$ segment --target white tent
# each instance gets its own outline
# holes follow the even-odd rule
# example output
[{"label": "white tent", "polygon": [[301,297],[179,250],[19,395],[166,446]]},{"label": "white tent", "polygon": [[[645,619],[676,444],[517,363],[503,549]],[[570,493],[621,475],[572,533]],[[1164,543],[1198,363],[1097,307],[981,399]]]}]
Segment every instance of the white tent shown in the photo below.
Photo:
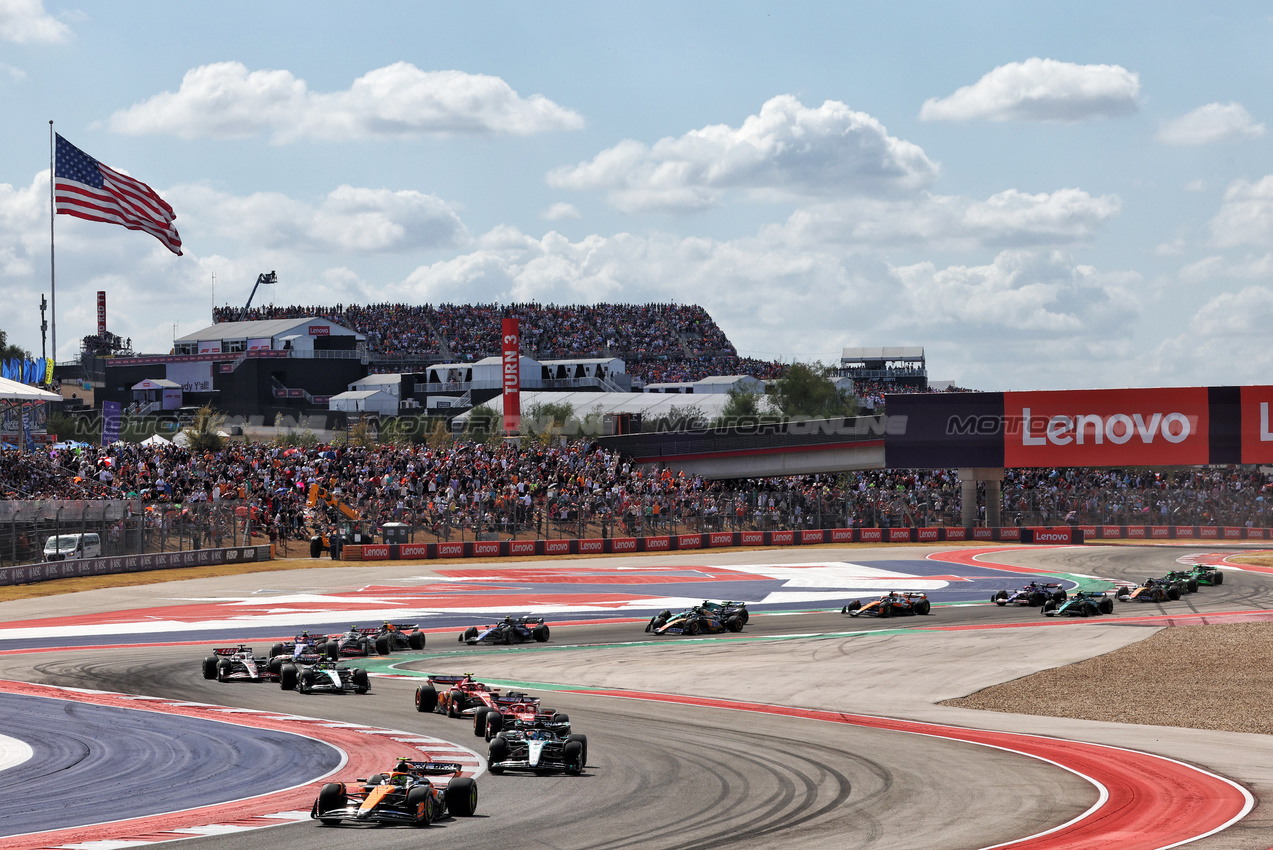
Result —
[{"label": "white tent", "polygon": [[171,445],[170,441],[165,439],[157,434],[155,434],[140,443],[141,445],[152,446],[156,446]]},{"label": "white tent", "polygon": [[21,383],[8,379],[0,378],[0,400],[43,401],[62,401],[62,395],[42,390],[37,387]]}]

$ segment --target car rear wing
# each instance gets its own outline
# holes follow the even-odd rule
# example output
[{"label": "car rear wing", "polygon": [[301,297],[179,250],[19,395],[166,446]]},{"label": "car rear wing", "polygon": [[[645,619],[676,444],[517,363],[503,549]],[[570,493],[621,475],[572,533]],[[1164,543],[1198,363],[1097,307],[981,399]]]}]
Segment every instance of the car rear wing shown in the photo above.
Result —
[{"label": "car rear wing", "polygon": [[416,623],[388,623],[396,629],[405,631],[418,629],[419,625]]},{"label": "car rear wing", "polygon": [[226,647],[213,649],[214,655],[221,656],[232,656],[246,653],[251,655],[251,647],[241,646],[237,647]]},{"label": "car rear wing", "polygon": [[545,622],[543,617],[538,617],[527,615],[517,619],[516,622],[523,625],[541,625]]},{"label": "car rear wing", "polygon": [[433,775],[454,774],[458,774],[464,769],[462,764],[451,762],[437,762],[409,761],[407,763],[412,773],[416,773]]},{"label": "car rear wing", "polygon": [[320,653],[304,653],[294,657],[295,662],[305,664],[314,664],[325,660],[325,656]]},{"label": "car rear wing", "polygon": [[472,681],[471,674],[434,674],[428,676],[428,680],[433,683],[446,685],[461,684],[467,682]]}]

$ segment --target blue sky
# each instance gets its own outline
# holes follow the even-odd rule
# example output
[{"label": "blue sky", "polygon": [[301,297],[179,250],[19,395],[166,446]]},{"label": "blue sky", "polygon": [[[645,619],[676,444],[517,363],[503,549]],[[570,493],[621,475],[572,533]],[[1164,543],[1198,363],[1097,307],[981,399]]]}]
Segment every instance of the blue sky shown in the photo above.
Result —
[{"label": "blue sky", "polygon": [[48,289],[48,121],[81,150],[152,185],[175,208],[186,255],[177,258],[147,235],[58,216],[58,357],[69,358],[95,326],[94,292],[107,290],[110,328],[145,351],[168,351],[173,338],[205,326],[214,302],[241,305],[260,271],[278,270],[275,303],[672,301],[703,304],[743,354],[772,359],[834,361],[844,345],[925,345],[931,374],[982,390],[1265,383],[1273,355],[1273,162],[1269,156],[1271,18],[1264,4],[1106,3],[843,3],[445,4],[225,3],[216,6],[0,1],[0,292],[9,339],[38,352],[39,294]]}]

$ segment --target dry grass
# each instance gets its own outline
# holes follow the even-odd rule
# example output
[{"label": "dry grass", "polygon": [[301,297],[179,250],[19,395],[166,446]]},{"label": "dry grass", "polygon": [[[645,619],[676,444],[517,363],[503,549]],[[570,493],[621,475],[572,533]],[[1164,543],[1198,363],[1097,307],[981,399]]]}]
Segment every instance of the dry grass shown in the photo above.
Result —
[{"label": "dry grass", "polygon": [[1229,559],[1234,563],[1265,567],[1273,567],[1273,555],[1249,555],[1235,556]]},{"label": "dry grass", "polygon": [[1269,693],[1273,693],[1273,623],[1238,623],[1167,628],[1142,641],[1098,657],[1041,672],[983,690],[964,698],[943,701],[942,705],[1021,714],[1226,731],[1273,734],[1273,715],[1268,710]]}]

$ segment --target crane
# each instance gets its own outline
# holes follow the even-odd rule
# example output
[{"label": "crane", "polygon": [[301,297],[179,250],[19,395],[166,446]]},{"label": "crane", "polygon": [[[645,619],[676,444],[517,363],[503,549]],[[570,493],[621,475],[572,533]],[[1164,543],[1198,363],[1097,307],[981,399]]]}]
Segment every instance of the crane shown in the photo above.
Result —
[{"label": "crane", "polygon": [[271,272],[259,274],[256,282],[240,315],[241,319],[246,316],[251,304],[257,290],[262,284],[269,285],[273,285],[277,283],[277,279],[276,272],[272,270]]}]

